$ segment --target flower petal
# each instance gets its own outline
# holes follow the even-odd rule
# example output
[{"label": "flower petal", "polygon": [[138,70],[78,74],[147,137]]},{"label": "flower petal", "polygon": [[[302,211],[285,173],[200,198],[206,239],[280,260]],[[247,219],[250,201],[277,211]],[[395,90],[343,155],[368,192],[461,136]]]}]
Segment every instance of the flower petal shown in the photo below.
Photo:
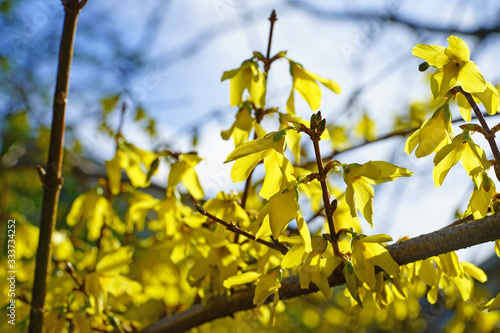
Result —
[{"label": "flower petal", "polygon": [[457,97],[456,97],[459,109],[462,117],[466,122],[470,122],[471,118],[471,107],[467,100],[463,94],[457,94]]},{"label": "flower petal", "polygon": [[484,92],[480,93],[476,93],[474,94],[484,105],[486,110],[489,115],[493,115],[498,112],[499,106],[499,96],[498,91],[490,82],[486,82],[486,88]]},{"label": "flower petal", "polygon": [[462,87],[466,91],[470,93],[480,93],[486,91],[486,82],[483,77],[479,69],[475,63],[471,61],[467,61],[464,65],[460,70],[458,74],[458,82]]},{"label": "flower petal", "polygon": [[448,38],[449,45],[447,49],[453,53],[458,58],[463,61],[469,61],[470,57],[470,53],[469,49],[464,41],[460,38],[456,36],[453,35],[449,37]]},{"label": "flower petal", "polygon": [[443,67],[448,61],[448,57],[444,53],[445,47],[436,45],[418,44],[412,50],[412,55],[413,55],[427,61],[430,65],[434,67],[439,68]]}]

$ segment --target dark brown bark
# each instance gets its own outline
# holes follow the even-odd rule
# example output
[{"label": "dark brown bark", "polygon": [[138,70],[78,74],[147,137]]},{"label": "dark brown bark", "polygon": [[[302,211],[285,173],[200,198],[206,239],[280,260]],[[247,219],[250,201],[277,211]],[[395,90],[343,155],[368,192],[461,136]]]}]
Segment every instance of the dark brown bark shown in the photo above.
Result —
[{"label": "dark brown bark", "polygon": [[32,296],[29,329],[29,333],[42,332],[44,315],[44,307],[46,291],[47,279],[51,255],[51,241],[56,219],[59,196],[62,184],[61,172],[62,166],[64,133],[65,127],[65,111],[68,97],[69,79],[78,14],[86,1],[70,0],[64,2],[65,15],[60,45],[57,78],[53,104],[53,114],[51,128],[51,133],[47,164],[45,172],[40,173],[44,190],[40,222],[39,241],[36,256],[36,264]]}]

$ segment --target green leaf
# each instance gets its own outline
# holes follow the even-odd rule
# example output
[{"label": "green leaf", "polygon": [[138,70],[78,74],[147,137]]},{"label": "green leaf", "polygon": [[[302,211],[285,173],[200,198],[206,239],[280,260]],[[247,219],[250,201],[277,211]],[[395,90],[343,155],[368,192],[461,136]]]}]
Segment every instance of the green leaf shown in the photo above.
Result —
[{"label": "green leaf", "polygon": [[146,116],[146,114],[143,108],[139,106],[136,109],[135,117],[134,119],[135,121],[139,121],[145,118]]},{"label": "green leaf", "polygon": [[121,94],[117,94],[115,95],[109,96],[102,99],[101,100],[101,104],[104,116],[106,116],[115,108],[119,101],[121,96]]}]

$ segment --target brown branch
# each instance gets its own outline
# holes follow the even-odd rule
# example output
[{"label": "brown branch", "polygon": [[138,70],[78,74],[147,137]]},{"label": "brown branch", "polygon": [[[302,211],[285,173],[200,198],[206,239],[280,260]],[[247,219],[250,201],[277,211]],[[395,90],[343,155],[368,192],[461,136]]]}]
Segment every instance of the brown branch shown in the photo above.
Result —
[{"label": "brown branch", "polygon": [[[453,226],[391,245],[387,247],[391,255],[398,264],[402,265],[471,246],[496,240],[500,238],[500,214]],[[163,319],[145,329],[143,333],[176,332],[182,332],[215,319],[230,316],[239,311],[251,309],[255,307],[252,301],[255,289],[253,285],[245,289],[234,293],[229,298],[217,297],[204,306],[196,305],[188,310]],[[292,276],[283,279],[279,294],[281,300],[288,299],[316,292],[318,288],[312,282],[308,289],[301,289],[298,276]],[[338,267],[328,279],[330,286],[332,287],[344,284],[345,280],[342,271],[342,267]],[[272,297],[267,300],[272,301]]]},{"label": "brown branch", "polygon": [[319,142],[321,139],[321,135],[325,129],[326,119],[322,119],[321,112],[319,111],[311,117],[310,125],[310,129],[303,125],[301,130],[308,134],[313,144],[319,176],[319,181],[321,185],[325,213],[329,227],[330,237],[330,241],[332,245],[335,257],[340,255],[338,243],[338,239],[334,224],[333,215],[336,209],[336,200],[334,206],[330,202],[330,195],[327,184],[327,175],[323,166],[323,162],[319,146]]},{"label": "brown branch", "polygon": [[62,167],[63,145],[65,125],[65,111],[68,97],[69,79],[78,14],[85,3],[77,0],[69,0],[64,3],[65,14],[59,52],[59,59],[57,77],[53,103],[53,112],[50,141],[46,173],[41,180],[43,185],[43,198],[40,221],[40,228],[33,288],[29,327],[28,333],[42,332],[47,278],[51,255],[51,240],[56,221],[59,196],[62,185],[61,171]]},{"label": "brown branch", "polygon": [[273,243],[260,239],[258,239],[253,235],[241,229],[233,223],[224,221],[211,214],[206,211],[199,205],[195,204],[196,209],[203,215],[206,216],[214,221],[219,223],[225,226],[229,230],[237,234],[247,237],[247,238],[257,242],[277,251],[281,252],[282,254],[286,254],[289,249],[285,244],[281,243]]},{"label": "brown branch", "polygon": [[462,93],[467,100],[477,117],[484,131],[484,135],[489,144],[493,154],[496,163],[494,166],[495,173],[498,180],[500,181],[500,153],[497,145],[495,141],[495,134],[491,130],[486,122],[484,117],[482,113],[474,100],[473,96],[469,93],[463,90],[462,87],[458,86],[459,87],[455,87],[450,91],[456,94],[458,92]]},{"label": "brown branch", "polygon": [[266,73],[268,73],[270,69],[271,62],[270,55],[273,32],[274,25],[277,20],[276,10],[275,12],[274,8],[269,18],[270,23],[270,31],[269,35],[268,46],[266,56],[264,69]]}]

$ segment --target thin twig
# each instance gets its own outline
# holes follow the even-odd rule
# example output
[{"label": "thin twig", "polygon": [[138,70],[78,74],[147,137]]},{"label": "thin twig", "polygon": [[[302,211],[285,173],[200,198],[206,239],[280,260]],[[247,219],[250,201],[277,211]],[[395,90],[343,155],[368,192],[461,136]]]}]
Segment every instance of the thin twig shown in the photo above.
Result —
[{"label": "thin twig", "polygon": [[126,110],[127,110],[127,106],[125,102],[123,102],[120,117],[119,123],[116,135],[117,138],[122,136],[122,131],[124,123]]},{"label": "thin twig", "polygon": [[222,220],[211,214],[201,207],[201,205],[195,204],[196,209],[203,215],[206,216],[214,221],[219,223],[225,226],[229,230],[237,234],[244,236],[248,238],[280,252],[284,254],[288,252],[289,248],[285,244],[281,243],[273,243],[260,239],[258,239],[253,235],[241,229],[232,222],[227,222]]},{"label": "thin twig", "polygon": [[312,139],[313,144],[320,177],[319,181],[321,185],[322,191],[323,200],[330,233],[330,238],[333,248],[335,256],[339,256],[339,249],[337,241],[337,235],[335,229],[333,218],[333,213],[330,208],[331,207],[330,200],[329,191],[326,182],[326,174],[324,170],[319,147],[319,140]]},{"label": "thin twig", "polygon": [[[330,201],[330,195],[327,184],[327,175],[324,168],[319,146],[319,142],[321,139],[321,135],[325,128],[326,120],[321,118],[321,112],[319,112],[311,117],[310,128],[302,125],[302,131],[308,134],[313,144],[319,176],[319,180],[321,185],[325,212],[328,223],[330,235],[330,239],[335,256],[339,256],[340,254],[338,243],[338,238],[335,229],[333,215],[336,209],[336,205],[332,205]],[[324,124],[320,129],[318,124]]]},{"label": "thin twig", "polygon": [[267,53],[266,56],[265,71],[267,74],[270,68],[270,55],[271,47],[273,32],[274,25],[277,20],[277,17],[276,12],[273,8],[273,10],[270,17],[269,18],[270,23],[271,21],[270,27],[270,31],[268,43]]}]

